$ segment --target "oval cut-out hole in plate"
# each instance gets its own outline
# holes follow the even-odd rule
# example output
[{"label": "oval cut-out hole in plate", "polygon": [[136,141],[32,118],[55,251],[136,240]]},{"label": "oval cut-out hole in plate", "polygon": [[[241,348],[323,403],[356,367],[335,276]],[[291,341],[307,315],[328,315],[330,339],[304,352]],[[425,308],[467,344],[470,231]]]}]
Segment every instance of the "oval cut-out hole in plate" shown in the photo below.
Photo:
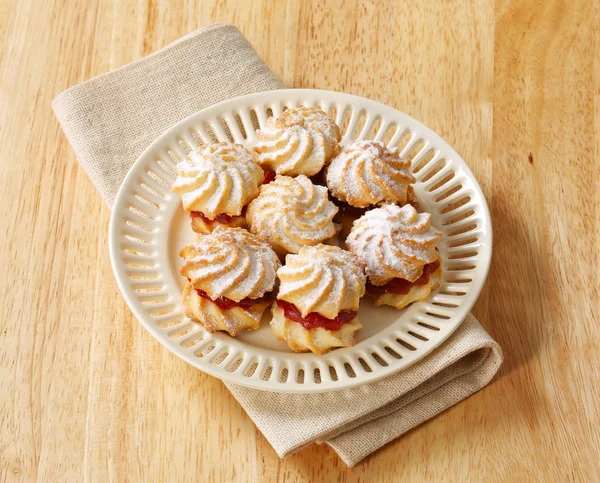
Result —
[{"label": "oval cut-out hole in plate", "polygon": [[258,362],[253,362],[252,364],[248,366],[244,372],[244,376],[249,377],[253,376],[258,366]]},{"label": "oval cut-out hole in plate", "polygon": [[164,329],[170,328],[183,322],[184,319],[183,316],[178,316],[171,319],[169,319],[165,321],[161,321],[157,323],[158,326]]},{"label": "oval cut-out hole in plate", "polygon": [[416,347],[415,347],[411,344],[399,338],[397,340],[396,338],[396,342],[405,348],[411,351],[416,351]]},{"label": "oval cut-out hole in plate", "polygon": [[446,163],[445,159],[441,159],[436,162],[424,172],[422,177],[420,181],[424,183],[431,179],[434,175],[438,173],[445,167]]},{"label": "oval cut-out hole in plate", "polygon": [[368,126],[368,130],[365,135],[365,139],[370,140],[374,139],[379,131],[380,128],[382,123],[381,117],[377,116],[376,118],[371,121],[370,126]]},{"label": "oval cut-out hole in plate", "polygon": [[160,193],[145,183],[141,182],[140,185],[143,189],[152,195],[163,200],[166,198]]},{"label": "oval cut-out hole in plate", "polygon": [[229,372],[235,372],[240,366],[243,361],[243,359],[241,358],[236,358],[232,363],[228,364],[227,368],[225,369]]},{"label": "oval cut-out hole in plate", "polygon": [[[177,174],[176,173],[167,163],[160,159],[157,162],[158,166],[167,174],[172,178],[175,178]],[[174,164],[177,164],[181,159],[180,157],[176,155],[173,151],[169,151],[168,153]]]},{"label": "oval cut-out hole in plate", "polygon": [[131,212],[137,215],[147,219],[150,220],[156,220],[152,216],[143,211],[137,209],[137,208],[130,206],[129,209]]},{"label": "oval cut-out hole in plate", "polygon": [[466,265],[462,265],[451,267],[447,267],[446,270],[447,272],[466,271],[476,268],[475,265],[474,265],[464,264]]},{"label": "oval cut-out hole in plate", "polygon": [[435,331],[439,331],[440,330],[439,328],[429,324],[427,324],[423,322],[418,322],[418,325],[429,330]]},{"label": "oval cut-out hole in plate", "polygon": [[212,143],[215,143],[219,141],[213,129],[210,124],[206,123],[204,126],[204,128],[209,137],[208,141]]},{"label": "oval cut-out hole in plate", "polygon": [[414,144],[408,153],[407,153],[403,156],[407,161],[412,162],[416,155],[422,150],[425,145],[425,142],[421,139]]},{"label": "oval cut-out hole in plate", "polygon": [[273,368],[272,365],[268,365],[261,376],[262,379],[266,381],[268,381],[271,377],[273,372]]},{"label": "oval cut-out hole in plate", "polygon": [[289,373],[288,369],[287,368],[283,368],[280,374],[280,378],[279,379],[280,383],[285,383],[288,381]]},{"label": "oval cut-out hole in plate", "polygon": [[152,260],[145,261],[141,260],[135,260],[125,259],[124,263],[130,268],[134,270],[140,270],[140,271],[157,268],[157,266],[158,265],[154,264]]},{"label": "oval cut-out hole in plate", "polygon": [[[490,260],[491,228],[488,211],[480,189],[461,157],[441,138],[414,119],[386,106],[353,96],[328,92],[297,89],[254,94],[212,106],[182,121],[159,137],[135,163],[123,182],[112,211],[109,239],[112,264],[121,290],[136,316],[163,345],[196,367],[230,382],[258,389],[302,393],[331,391],[368,383],[395,373],[422,358],[446,339],[469,312],[481,287]],[[418,302],[401,311],[375,306],[369,298],[361,300],[359,315],[362,321],[374,321],[355,333],[356,345],[335,350],[324,356],[294,353],[283,343],[276,340],[269,326],[269,312],[258,331],[242,331],[234,340],[224,333],[210,333],[183,316],[179,249],[197,239],[189,227],[189,217],[182,211],[180,197],[169,190],[175,177],[174,166],[187,152],[214,136],[224,140],[232,138],[251,150],[256,142],[255,129],[263,127],[272,110],[277,116],[285,107],[317,106],[331,113],[346,134],[341,144],[348,143],[351,135],[375,138],[398,145],[403,154],[413,158],[412,167],[421,177],[430,176],[428,183],[416,182],[415,191],[422,209],[432,213],[432,224],[444,232],[438,246],[444,267],[443,288],[427,302]],[[446,226],[442,225],[472,209],[476,212],[472,216]],[[392,342],[397,337],[412,343],[414,351]],[[431,170],[440,159],[444,161],[443,171],[432,175]],[[444,320],[425,314],[426,310],[451,317]],[[408,333],[410,327],[422,329],[413,331],[429,340],[421,340]],[[186,333],[172,340],[168,334],[181,330]],[[195,357],[208,349],[216,351],[207,357]],[[435,330],[418,324],[421,320]],[[350,120],[352,133],[347,133]]]},{"label": "oval cut-out hole in plate", "polygon": [[386,129],[382,135],[380,141],[385,145],[389,147],[390,147],[389,144],[394,136],[398,128],[398,127],[396,123],[390,123],[386,128]]},{"label": "oval cut-out hole in plate", "polygon": [[145,257],[151,257],[153,254],[153,252],[148,250],[137,249],[133,248],[124,248],[124,252],[133,255]]},{"label": "oval cut-out hole in plate", "polygon": [[478,253],[477,251],[472,250],[470,251],[469,251],[454,253],[449,254],[446,258],[448,260],[456,260],[467,259],[475,257],[479,254]]},{"label": "oval cut-out hole in plate", "polygon": [[254,109],[253,109],[251,110],[250,111],[250,119],[252,123],[254,130],[258,130],[260,127],[259,120],[258,122],[258,117]]},{"label": "oval cut-out hole in plate", "polygon": [[378,354],[374,352],[371,355],[377,362],[380,366],[385,367],[389,366],[388,365],[388,363]]},{"label": "oval cut-out hole in plate", "polygon": [[320,370],[319,368],[315,368],[313,373],[314,381],[315,383],[319,384],[322,382],[321,379],[321,375]]},{"label": "oval cut-out hole in plate", "polygon": [[157,210],[160,209],[160,205],[136,193],[132,196],[141,203],[149,207],[151,211]]},{"label": "oval cut-out hole in plate", "polygon": [[453,179],[454,179],[455,175],[452,171],[446,175],[439,181],[433,185],[427,191],[431,192],[435,191],[448,183]]},{"label": "oval cut-out hole in plate", "polygon": [[372,372],[372,370],[371,368],[363,358],[359,358],[358,360],[363,369],[367,372]]},{"label": "oval cut-out hole in plate", "polygon": [[162,317],[163,315],[167,315],[171,314],[176,311],[175,310],[175,306],[174,305],[170,305],[167,307],[162,307],[159,309],[148,309],[148,314],[152,317]]},{"label": "oval cut-out hole in plate", "polygon": [[447,214],[445,213],[450,213],[455,210],[456,210],[462,206],[466,205],[470,200],[471,202],[471,196],[467,195],[445,206],[440,211],[441,216]]},{"label": "oval cut-out hole in plate", "polygon": [[234,119],[243,139],[247,139],[248,137],[246,131],[239,113],[235,112],[237,113],[233,113]]},{"label": "oval cut-out hole in plate", "polygon": [[209,354],[215,349],[215,345],[213,344],[209,344],[209,345],[201,349],[195,353],[196,357],[201,358],[205,357]]},{"label": "oval cut-out hole in plate", "polygon": [[399,152],[403,151],[413,137],[413,133],[407,128],[398,139],[393,143],[393,139],[388,146],[390,148],[397,148]]},{"label": "oval cut-out hole in plate", "polygon": [[337,106],[334,104],[332,104],[329,109],[329,111],[328,113],[331,118],[335,120],[337,116]]},{"label": "oval cut-out hole in plate", "polygon": [[431,162],[435,155],[435,149],[429,149],[425,154],[421,156],[418,160],[414,161],[412,168],[413,173],[416,174],[418,173]]},{"label": "oval cut-out hole in plate", "polygon": [[224,133],[227,138],[227,142],[233,143],[235,142],[234,137],[228,124],[225,119],[221,118],[219,118],[219,122]]},{"label": "oval cut-out hole in plate", "polygon": [[356,376],[356,374],[353,368],[349,363],[345,363],[344,366],[346,373],[350,378],[355,378]]},{"label": "oval cut-out hole in plate", "polygon": [[204,145],[205,143],[203,139],[197,130],[192,130],[191,129],[190,134],[196,144],[197,147],[200,147]]},{"label": "oval cut-out hole in plate", "polygon": [[470,209],[454,216],[443,222],[442,221],[442,226],[449,226],[454,225],[460,222],[469,218],[475,214],[475,211]]},{"label": "oval cut-out hole in plate", "polygon": [[461,278],[449,276],[448,277],[444,277],[445,281],[449,283],[454,283],[467,284],[471,282],[473,280],[469,278]]},{"label": "oval cut-out hole in plate", "polygon": [[453,194],[461,190],[464,187],[460,184],[456,184],[449,188],[437,197],[435,200],[436,203],[440,202],[444,200]]},{"label": "oval cut-out hole in plate", "polygon": [[346,137],[346,136],[351,138],[350,133],[347,133],[350,122],[352,115],[352,108],[345,108],[343,111],[341,123],[339,125],[342,136],[342,137]]},{"label": "oval cut-out hole in plate", "polygon": [[142,285],[134,287],[134,290],[139,293],[153,293],[158,292],[164,289],[164,285],[160,284],[153,284],[149,285]]},{"label": "oval cut-out hole in plate", "polygon": [[361,110],[358,114],[357,120],[354,125],[353,131],[350,135],[351,139],[354,140],[358,139],[365,125],[367,119],[367,115],[365,110]]},{"label": "oval cut-out hole in plate", "polygon": [[164,303],[170,300],[170,296],[167,294],[155,294],[157,295],[147,296],[145,298],[141,299],[142,303],[146,305],[152,305]]},{"label": "oval cut-out hole in plate", "polygon": [[211,364],[215,365],[219,365],[220,364],[228,357],[229,353],[230,352],[225,351],[223,352],[222,352],[217,356],[211,360]]},{"label": "oval cut-out hole in plate", "polygon": [[203,341],[205,337],[203,333],[198,333],[190,337],[182,342],[181,346],[184,348],[189,349],[196,346]]},{"label": "oval cut-out hole in plate", "polygon": [[466,295],[466,292],[456,291],[452,291],[442,290],[438,292],[440,293],[440,294],[456,296],[462,296]]},{"label": "oval cut-out hole in plate", "polygon": [[384,348],[386,352],[396,359],[400,359],[403,357],[395,351],[395,350],[390,347],[386,346]]},{"label": "oval cut-out hole in plate", "polygon": [[147,170],[147,175],[153,180],[159,184],[165,187],[170,189],[170,187],[169,183],[156,173],[151,170]]},{"label": "oval cut-out hole in plate", "polygon": [[135,243],[146,244],[152,244],[152,240],[150,239],[146,239],[138,237],[125,234],[124,237],[124,238]]},{"label": "oval cut-out hole in plate", "polygon": [[185,153],[189,153],[192,151],[192,147],[186,142],[182,139],[177,139],[178,143],[181,148]]},{"label": "oval cut-out hole in plate", "polygon": [[[467,237],[461,238],[448,244],[449,249],[450,248],[457,248],[457,247],[469,245],[473,243],[475,243],[480,239],[476,236],[472,236],[474,237]],[[457,233],[452,233],[452,235],[449,234],[448,236],[452,236],[456,234]],[[466,232],[471,231],[470,229]]]},{"label": "oval cut-out hole in plate", "polygon": [[125,263],[128,267],[140,269],[144,269],[155,268],[157,265],[150,260],[146,262],[141,260],[131,260],[127,259],[126,258]]},{"label": "oval cut-out hole in plate", "polygon": [[432,304],[437,306],[450,308],[454,308],[458,307],[458,304],[454,304],[437,302],[432,302]]},{"label": "oval cut-out hole in plate", "polygon": [[329,366],[329,368],[330,376],[333,381],[337,381],[339,380],[336,368],[332,366]]},{"label": "oval cut-out hole in plate", "polygon": [[[170,160],[175,164],[182,160],[181,159],[173,150],[169,150],[168,149],[167,154]],[[168,168],[167,169],[167,164],[162,160],[158,160],[157,162],[159,166],[163,170],[168,173],[170,172]]]},{"label": "oval cut-out hole in plate", "polygon": [[184,326],[169,333],[169,337],[173,339],[181,338],[182,337],[188,334],[193,330],[193,324],[189,324]]},{"label": "oval cut-out hole in plate", "polygon": [[160,275],[157,273],[145,273],[141,272],[143,273],[132,273],[128,274],[128,277],[132,280],[136,281],[143,280],[155,280],[160,278]]},{"label": "oval cut-out hole in plate", "polygon": [[151,227],[148,226],[141,223],[135,222],[131,220],[126,220],[125,223],[128,226],[132,228],[137,229],[142,231],[151,232],[153,231]]},{"label": "oval cut-out hole in plate", "polygon": [[427,315],[437,318],[441,319],[445,319],[446,320],[450,318],[450,317],[445,315],[433,313],[431,312],[426,312]]},{"label": "oval cut-out hole in plate", "polygon": [[423,336],[411,331],[408,331],[408,334],[422,341],[428,341],[429,339]]}]

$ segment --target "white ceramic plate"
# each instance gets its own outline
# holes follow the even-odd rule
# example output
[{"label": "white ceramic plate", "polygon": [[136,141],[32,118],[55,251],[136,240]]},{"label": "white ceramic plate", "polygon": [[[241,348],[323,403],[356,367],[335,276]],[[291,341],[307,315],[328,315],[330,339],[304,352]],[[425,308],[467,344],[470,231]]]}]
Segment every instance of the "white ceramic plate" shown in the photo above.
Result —
[{"label": "white ceramic plate", "polygon": [[[406,368],[435,349],[456,329],[472,307],[485,281],[491,258],[492,234],[488,207],[478,184],[467,165],[448,143],[426,126],[400,111],[367,99],[336,92],[298,89],[258,93],[229,100],[203,110],[181,121],[158,138],[136,161],[120,188],[111,217],[109,240],[111,261],[118,284],[131,310],[148,331],[168,349],[201,370],[227,381],[262,390],[303,393],[337,390],[372,382]],[[178,197],[170,191],[176,162],[201,143],[215,140],[234,141],[251,148],[255,142],[255,128],[265,125],[268,115],[279,115],[284,108],[312,104],[331,114],[343,131],[342,145],[354,139],[382,139],[390,145],[401,147],[403,155],[411,157],[413,171],[417,179],[415,190],[424,209],[432,213],[432,222],[444,235],[439,245],[443,270],[443,285],[428,301],[416,303],[401,311],[390,308],[375,308],[366,296],[361,303],[359,315],[364,328],[356,333],[357,342],[354,347],[335,350],[323,356],[293,353],[285,344],[276,340],[267,321],[258,331],[242,333],[235,339],[223,333],[207,333],[201,325],[186,319],[182,308],[179,248],[195,239]]]}]

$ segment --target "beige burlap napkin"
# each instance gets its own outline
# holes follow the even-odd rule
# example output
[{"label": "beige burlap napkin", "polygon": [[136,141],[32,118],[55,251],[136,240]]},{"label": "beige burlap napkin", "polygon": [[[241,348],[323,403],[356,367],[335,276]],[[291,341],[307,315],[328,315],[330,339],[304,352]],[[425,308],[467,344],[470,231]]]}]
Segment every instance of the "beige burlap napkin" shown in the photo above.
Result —
[{"label": "beige burlap napkin", "polygon": [[[138,61],[69,89],[57,96],[52,105],[58,119],[81,164],[107,204],[111,207],[125,174],[144,149],[165,130],[180,120],[207,106],[235,96],[283,87],[235,26],[217,24],[197,31]],[[376,449],[484,387],[496,373],[502,361],[501,349],[473,317],[469,316],[447,342],[423,360],[398,374],[378,382],[348,390],[312,395],[288,395],[264,392],[228,384],[227,386],[280,456],[285,456],[312,442],[324,442],[333,447],[347,464],[352,466]]]}]

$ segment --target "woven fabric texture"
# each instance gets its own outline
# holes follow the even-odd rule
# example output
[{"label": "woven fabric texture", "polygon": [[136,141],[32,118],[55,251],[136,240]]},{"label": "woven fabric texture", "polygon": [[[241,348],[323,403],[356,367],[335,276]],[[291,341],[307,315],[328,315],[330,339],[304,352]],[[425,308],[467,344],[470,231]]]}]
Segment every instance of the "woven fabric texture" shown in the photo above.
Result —
[{"label": "woven fabric texture", "polygon": [[[80,163],[110,208],[113,203],[120,185],[130,167],[142,153],[160,134],[180,120],[210,105],[239,95],[281,88],[281,84],[234,25],[216,24],[192,33],[147,57],[66,90],[53,100],[52,107]],[[392,377],[358,388],[321,394],[297,395],[270,393],[226,384],[279,455],[283,457],[312,442],[326,443],[336,450],[345,463],[351,466],[385,444],[464,399],[489,383],[502,363],[501,348],[470,315],[443,345],[423,360]]]}]

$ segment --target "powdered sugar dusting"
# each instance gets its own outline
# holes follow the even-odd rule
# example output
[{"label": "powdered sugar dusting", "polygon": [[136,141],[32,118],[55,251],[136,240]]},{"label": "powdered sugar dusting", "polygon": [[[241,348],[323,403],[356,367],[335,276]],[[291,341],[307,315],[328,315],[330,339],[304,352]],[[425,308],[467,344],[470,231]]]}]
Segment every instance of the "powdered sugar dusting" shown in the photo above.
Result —
[{"label": "powdered sugar dusting", "polygon": [[177,177],[171,189],[181,195],[183,206],[186,211],[199,211],[208,218],[212,219],[221,214],[240,215],[245,205],[258,195],[259,188],[264,178],[263,171],[256,162],[252,153],[242,146],[237,144],[221,143],[213,143],[201,147],[197,150],[190,153],[187,158],[177,165]]},{"label": "powdered sugar dusting", "polygon": [[427,213],[418,213],[410,204],[402,207],[393,204],[389,204],[376,209],[370,210],[355,222],[346,241],[349,250],[365,265],[367,276],[374,285],[383,285],[394,278],[401,278],[411,281],[415,281],[421,276],[423,265],[435,261],[438,257],[435,247],[437,242],[441,237],[441,233],[430,224],[431,215]]},{"label": "powdered sugar dusting", "polygon": [[411,173],[409,163],[399,157],[398,149],[389,149],[382,143],[378,141],[356,141],[346,146],[341,153],[334,158],[327,169],[326,182],[333,196],[355,207],[366,207],[382,202],[397,202],[404,205],[407,201],[408,186],[416,181]]},{"label": "powdered sugar dusting", "polygon": [[284,176],[277,176],[273,182],[263,186],[258,197],[248,206],[246,215],[251,231],[265,237],[279,254],[296,253],[305,245],[315,245],[335,236],[336,232],[333,218],[339,209],[329,200],[327,189],[322,186],[315,185],[305,176],[301,175],[295,178]]},{"label": "powdered sugar dusting", "polygon": [[360,298],[364,295],[366,278],[362,270],[351,253],[340,248],[321,244],[316,246],[304,246],[297,255],[287,255],[286,260],[286,265],[280,268],[277,273],[280,283],[278,298],[292,303],[298,307],[304,317],[313,311],[330,318],[335,318],[341,310],[357,310]]},{"label": "powdered sugar dusting", "polygon": [[295,109],[288,109],[277,118],[272,117],[268,119],[266,127],[256,131],[258,141],[254,148],[258,155],[258,162],[279,174],[294,176],[302,174],[312,176],[318,173],[329,160],[339,152],[339,143],[341,135],[338,127],[332,119],[324,112],[315,108],[302,107]]},{"label": "powdered sugar dusting", "polygon": [[265,241],[243,229],[218,227],[211,233],[200,237],[197,244],[184,247],[179,254],[186,260],[179,272],[190,280],[194,288],[203,290],[212,298],[225,297],[235,301],[239,301],[245,298],[260,298],[267,292],[273,289],[276,278],[276,272],[280,265],[277,255]]}]

